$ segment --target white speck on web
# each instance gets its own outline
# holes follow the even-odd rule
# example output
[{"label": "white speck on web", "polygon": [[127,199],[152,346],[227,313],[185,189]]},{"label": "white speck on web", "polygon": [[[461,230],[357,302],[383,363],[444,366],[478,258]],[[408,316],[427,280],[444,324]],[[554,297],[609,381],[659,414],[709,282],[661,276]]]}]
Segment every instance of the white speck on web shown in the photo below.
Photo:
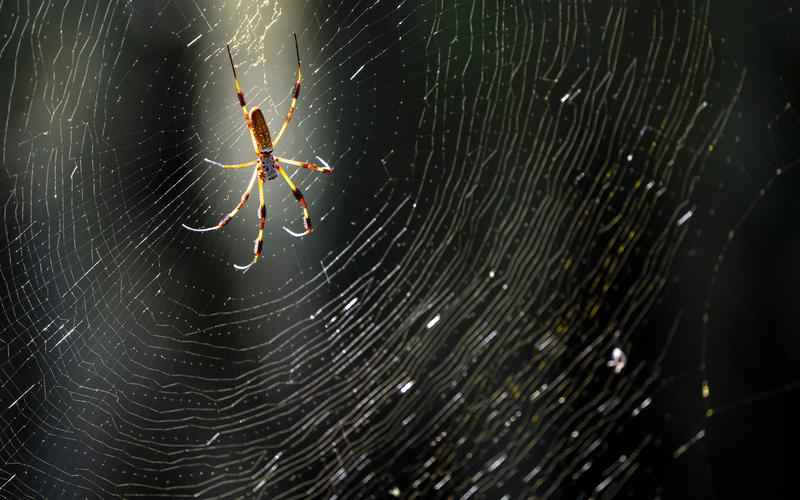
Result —
[{"label": "white speck on web", "polygon": [[13,407],[26,395],[34,388],[36,384],[33,384],[25,391],[15,400],[9,405],[8,409],[10,409]]},{"label": "white speck on web", "polygon": [[625,366],[627,361],[627,356],[620,348],[616,347],[612,351],[611,355],[611,359],[607,362],[607,366],[613,368],[615,373],[619,375]]},{"label": "white speck on web", "polygon": [[190,47],[204,35],[201,33],[187,44],[187,47]]},{"label": "white speck on web", "polygon": [[13,480],[16,476],[16,474],[13,474],[11,477],[0,486],[0,490],[1,490]]},{"label": "white speck on web", "polygon": [[220,432],[218,432],[213,436],[206,442],[206,446],[208,446],[212,444],[220,435]]},{"label": "white speck on web", "polygon": [[347,311],[351,309],[358,301],[358,298],[356,297],[352,299],[345,305],[344,310]]},{"label": "white speck on web", "polygon": [[351,81],[364,69],[365,65],[366,64],[364,64],[360,66],[350,78]]},{"label": "white speck on web", "polygon": [[677,225],[680,226],[682,225],[690,219],[693,215],[693,210],[689,210],[677,221]]},{"label": "white speck on web", "polygon": [[73,333],[77,327],[78,326],[75,326],[64,335],[50,350],[51,351],[57,347],[59,345]]}]

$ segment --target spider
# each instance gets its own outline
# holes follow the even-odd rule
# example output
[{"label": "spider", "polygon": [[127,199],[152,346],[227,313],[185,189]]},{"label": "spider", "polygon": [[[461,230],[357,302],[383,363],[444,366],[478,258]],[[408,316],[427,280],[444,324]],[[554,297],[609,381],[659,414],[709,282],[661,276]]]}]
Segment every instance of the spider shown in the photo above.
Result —
[{"label": "spider", "polygon": [[182,224],[185,229],[196,232],[205,232],[221,229],[236,216],[248,200],[257,179],[260,203],[258,211],[259,223],[258,235],[255,243],[253,260],[247,265],[243,266],[233,264],[235,268],[245,272],[262,258],[263,239],[266,217],[264,186],[265,180],[274,180],[279,174],[288,185],[304,214],[304,232],[296,233],[285,227],[283,229],[292,236],[302,237],[312,232],[312,225],[307,202],[301,192],[282,167],[282,163],[323,173],[330,174],[334,170],[322,158],[316,157],[323,165],[288,159],[274,155],[273,151],[282,137],[295,112],[302,80],[299,47],[296,34],[293,34],[295,43],[297,62],[297,75],[288,112],[286,117],[273,142],[263,113],[258,106],[248,111],[231,53],[229,44],[226,46],[234,78],[236,92],[258,159],[238,164],[223,164],[204,158],[206,162],[228,169],[239,169],[255,167],[247,188],[242,195],[238,206],[221,219],[216,226],[201,228],[195,228]]}]

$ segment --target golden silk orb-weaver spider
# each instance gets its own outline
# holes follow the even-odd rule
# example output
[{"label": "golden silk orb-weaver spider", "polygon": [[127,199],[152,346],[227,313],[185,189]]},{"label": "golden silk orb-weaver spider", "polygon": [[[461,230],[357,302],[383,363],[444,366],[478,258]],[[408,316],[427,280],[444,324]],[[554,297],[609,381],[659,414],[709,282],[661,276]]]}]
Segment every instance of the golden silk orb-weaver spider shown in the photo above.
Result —
[{"label": "golden silk orb-weaver spider", "polygon": [[297,233],[283,227],[286,232],[295,237],[302,237],[312,232],[312,225],[307,202],[301,192],[282,167],[283,163],[323,173],[330,174],[334,170],[322,158],[316,157],[323,165],[288,159],[274,155],[273,151],[282,137],[295,112],[300,91],[302,78],[299,48],[296,34],[293,34],[295,43],[297,62],[297,75],[288,112],[278,133],[273,141],[262,111],[258,107],[248,110],[232,57],[229,45],[226,46],[234,78],[236,92],[254,147],[257,159],[245,163],[235,164],[223,164],[204,158],[206,162],[228,169],[239,169],[255,167],[248,185],[241,197],[239,204],[213,227],[195,228],[183,224],[184,228],[196,232],[205,232],[221,229],[236,216],[246,203],[257,180],[258,184],[260,205],[258,209],[259,227],[255,244],[253,260],[246,266],[233,265],[234,267],[245,272],[262,257],[263,240],[266,217],[264,186],[265,180],[272,180],[280,176],[286,182],[303,211],[305,232]]}]

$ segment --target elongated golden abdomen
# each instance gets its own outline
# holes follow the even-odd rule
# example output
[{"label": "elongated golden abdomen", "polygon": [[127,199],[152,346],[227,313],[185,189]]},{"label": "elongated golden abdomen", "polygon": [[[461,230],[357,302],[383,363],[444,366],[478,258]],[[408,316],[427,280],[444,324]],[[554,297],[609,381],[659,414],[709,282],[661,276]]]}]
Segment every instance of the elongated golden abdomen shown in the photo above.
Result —
[{"label": "elongated golden abdomen", "polygon": [[250,112],[250,118],[252,125],[252,134],[255,148],[257,153],[262,153],[266,151],[270,153],[272,152],[272,145],[271,136],[266,121],[262,112],[259,107],[254,107]]}]

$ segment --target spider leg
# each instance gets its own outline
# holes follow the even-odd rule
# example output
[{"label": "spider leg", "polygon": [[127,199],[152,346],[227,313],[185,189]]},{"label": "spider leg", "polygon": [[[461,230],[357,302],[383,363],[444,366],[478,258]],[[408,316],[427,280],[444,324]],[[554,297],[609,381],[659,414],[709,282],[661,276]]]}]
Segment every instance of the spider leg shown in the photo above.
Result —
[{"label": "spider leg", "polygon": [[244,119],[248,127],[248,128],[252,129],[252,127],[243,91],[242,91],[241,87],[233,60],[231,55],[230,46],[226,44],[228,54],[235,82],[235,90],[243,113]]},{"label": "spider leg", "polygon": [[284,226],[283,229],[292,236],[298,237],[302,237],[311,233],[313,229],[312,226],[308,205],[303,195],[282,167],[276,162],[275,167],[276,169],[284,180],[289,186],[295,198],[300,206],[302,207],[304,216],[304,225],[305,231],[302,233],[297,233],[290,230]]},{"label": "spider leg", "polygon": [[220,220],[220,222],[215,226],[203,228],[195,228],[182,224],[185,229],[195,232],[206,232],[220,229],[233,219],[245,205],[249,198],[256,179],[258,176],[258,170],[255,168],[253,174],[246,189],[242,195],[239,204],[233,210]]},{"label": "spider leg", "polygon": [[318,172],[323,173],[329,174],[333,173],[333,168],[325,162],[322,158],[318,157],[317,158],[322,164],[322,166],[314,163],[304,162],[288,159],[281,157],[275,156],[275,159],[283,163]]},{"label": "spider leg", "polygon": [[226,169],[239,169],[246,168],[254,166],[258,164],[259,160],[255,160],[248,162],[237,164],[224,164],[211,160],[207,158],[204,158],[204,162],[205,161],[214,165],[219,166]]},{"label": "spider leg", "polygon": [[246,272],[250,267],[261,259],[263,246],[264,231],[266,220],[266,211],[264,189],[264,180],[260,175],[258,179],[259,197],[260,201],[258,213],[259,219],[259,229],[257,239],[255,240],[254,255],[253,259],[249,264],[242,266],[234,264],[235,268],[244,272]]},{"label": "spider leg", "polygon": [[302,79],[301,66],[298,43],[296,34],[293,34],[296,48],[297,64],[297,75],[292,94],[292,97],[289,109],[286,117],[279,131],[272,142],[273,142],[273,148],[277,146],[285,131],[295,112],[300,91]]}]

